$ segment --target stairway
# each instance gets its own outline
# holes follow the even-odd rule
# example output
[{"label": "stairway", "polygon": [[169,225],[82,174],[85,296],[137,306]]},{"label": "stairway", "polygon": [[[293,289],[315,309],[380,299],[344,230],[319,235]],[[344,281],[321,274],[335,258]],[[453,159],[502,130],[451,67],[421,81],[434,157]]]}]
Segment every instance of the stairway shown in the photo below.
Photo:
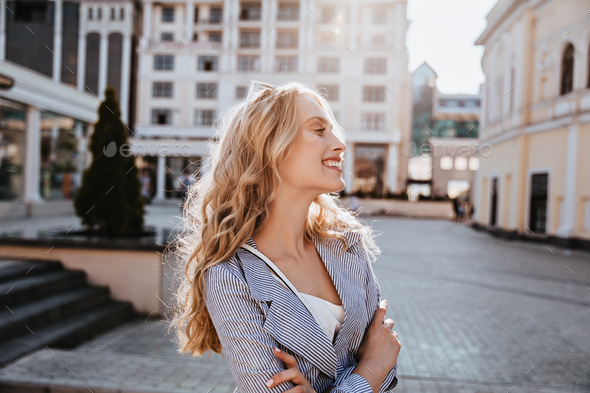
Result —
[{"label": "stairway", "polygon": [[32,351],[47,346],[62,348],[71,348],[121,323],[135,314],[131,303],[110,300],[108,287],[91,286],[86,283],[86,272],[79,270],[66,270],[60,262],[10,259],[0,259],[0,367]]}]

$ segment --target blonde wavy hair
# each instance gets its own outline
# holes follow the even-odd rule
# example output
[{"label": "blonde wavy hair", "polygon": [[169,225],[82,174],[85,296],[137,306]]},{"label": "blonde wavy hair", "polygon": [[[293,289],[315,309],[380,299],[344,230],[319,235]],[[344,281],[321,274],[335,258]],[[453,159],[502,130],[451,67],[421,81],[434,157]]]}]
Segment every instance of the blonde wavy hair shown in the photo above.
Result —
[{"label": "blonde wavy hair", "polygon": [[[266,87],[254,93],[244,113],[245,100],[223,112],[213,127],[216,138],[209,141],[210,153],[206,156],[198,180],[188,188],[183,209],[183,220],[175,230],[172,241],[168,243],[165,253],[170,253],[176,274],[173,283],[172,319],[168,330],[176,325],[177,352],[201,356],[205,351],[221,353],[221,345],[205,304],[205,293],[204,273],[210,268],[230,258],[245,241],[267,222],[269,214],[268,207],[277,196],[281,182],[278,170],[279,165],[288,154],[299,127],[299,108],[297,98],[305,94],[311,96],[328,113],[337,134],[344,141],[344,131],[336,121],[327,101],[319,91],[314,90],[299,82],[294,81],[272,88]],[[373,262],[381,252],[373,240],[373,228],[361,224],[357,214],[344,208],[337,203],[338,193],[321,194],[312,202],[305,226],[305,239],[337,239],[343,243],[343,252],[349,247],[344,231],[360,232],[362,243]]]}]

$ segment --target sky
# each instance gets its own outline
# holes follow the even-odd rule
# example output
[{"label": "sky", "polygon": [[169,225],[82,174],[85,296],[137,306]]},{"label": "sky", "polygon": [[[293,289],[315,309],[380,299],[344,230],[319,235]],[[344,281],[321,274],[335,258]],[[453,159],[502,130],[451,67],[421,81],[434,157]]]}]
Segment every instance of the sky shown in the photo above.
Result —
[{"label": "sky", "polygon": [[437,81],[437,87],[443,93],[449,94],[456,93],[477,94],[479,90],[479,85],[484,82],[485,77],[481,69],[482,46],[476,46],[474,43],[486,26],[486,16],[497,0],[408,0],[407,16],[410,21],[410,25],[407,32],[406,43],[409,55],[409,69],[411,73],[425,61],[435,70],[438,76]]}]

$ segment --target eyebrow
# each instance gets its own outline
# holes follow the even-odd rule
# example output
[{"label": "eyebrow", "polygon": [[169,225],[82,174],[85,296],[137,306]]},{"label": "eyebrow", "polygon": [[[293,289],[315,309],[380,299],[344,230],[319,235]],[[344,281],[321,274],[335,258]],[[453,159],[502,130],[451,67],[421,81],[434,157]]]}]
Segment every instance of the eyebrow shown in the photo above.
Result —
[{"label": "eyebrow", "polygon": [[321,116],[312,116],[306,120],[304,124],[306,124],[312,121],[313,120],[319,120],[325,123],[330,124],[330,123],[325,117]]}]

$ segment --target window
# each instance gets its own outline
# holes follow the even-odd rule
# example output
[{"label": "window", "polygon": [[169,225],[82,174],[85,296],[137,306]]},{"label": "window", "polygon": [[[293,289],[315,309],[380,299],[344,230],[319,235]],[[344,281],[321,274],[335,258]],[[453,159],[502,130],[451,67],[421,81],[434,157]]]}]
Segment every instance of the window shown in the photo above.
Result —
[{"label": "window", "polygon": [[172,55],[155,55],[154,60],[154,70],[173,70],[174,68],[174,56]]},{"label": "window", "polygon": [[318,88],[318,89],[321,93],[325,93],[326,97],[329,101],[337,101],[339,98],[339,86],[337,85],[325,85]]},{"label": "window", "polygon": [[277,20],[299,20],[299,3],[280,3],[278,9]]},{"label": "window", "polygon": [[479,158],[475,157],[469,157],[469,161],[468,166],[471,171],[475,171],[479,169]]},{"label": "window", "polygon": [[217,97],[217,84],[215,83],[197,83],[197,98],[212,99],[218,98]]},{"label": "window", "polygon": [[210,23],[221,23],[222,21],[222,14],[223,16],[222,8],[216,8],[211,8],[210,11],[210,20],[209,18]]},{"label": "window", "polygon": [[172,123],[171,119],[172,115],[170,109],[152,109],[152,124],[164,125]]},{"label": "window", "polygon": [[213,125],[213,122],[215,118],[215,111],[213,110],[198,110],[196,111],[195,124],[199,126],[208,126]]},{"label": "window", "polygon": [[162,22],[174,22],[174,8],[170,7],[164,7],[162,10]]},{"label": "window", "polygon": [[440,158],[440,169],[443,170],[449,170],[453,169],[453,158],[449,156],[445,156]]},{"label": "window", "polygon": [[371,43],[374,45],[385,45],[386,41],[386,36],[384,35],[373,35],[371,38]]},{"label": "window", "polygon": [[173,33],[162,33],[161,36],[161,41],[172,41],[174,40],[173,36],[174,37]]},{"label": "window", "polygon": [[261,16],[261,3],[257,2],[245,2],[241,4],[240,20],[260,20]]},{"label": "window", "polygon": [[385,117],[383,113],[363,113],[362,118],[362,123],[361,128],[368,130],[384,130],[384,117]]},{"label": "window", "polygon": [[329,73],[335,73],[339,72],[339,58],[327,57],[321,57],[320,59],[319,57],[318,68],[318,72]]},{"label": "window", "polygon": [[384,58],[369,58],[365,60],[365,73],[380,74],[382,74],[386,73],[386,59]]},{"label": "window", "polygon": [[364,86],[363,89],[363,101],[373,102],[380,101],[382,102],[385,101],[385,90],[384,86]]},{"label": "window", "polygon": [[574,62],[574,46],[570,43],[566,48],[563,55],[562,62],[561,85],[561,95],[565,95],[573,90],[573,84]]},{"label": "window", "polygon": [[467,168],[468,162],[468,158],[466,157],[457,156],[459,157],[455,157],[455,165],[454,163],[455,170],[466,170]]},{"label": "window", "polygon": [[102,9],[100,6],[97,11],[97,15],[99,21],[100,20],[102,19]]},{"label": "window", "polygon": [[237,86],[236,89],[236,93],[235,98],[238,99],[242,99],[246,97],[247,93],[247,88],[244,86]]},{"label": "window", "polygon": [[258,71],[259,69],[259,57],[257,56],[238,56],[238,70],[243,71]]},{"label": "window", "polygon": [[298,48],[298,31],[290,31],[286,32],[284,31],[282,32],[278,32],[277,37],[276,48]]},{"label": "window", "polygon": [[120,8],[119,13],[119,18],[120,20],[124,20],[125,12],[124,8]]},{"label": "window", "polygon": [[116,12],[115,8],[111,8],[110,18],[111,20],[115,20],[116,18]]},{"label": "window", "polygon": [[171,82],[153,82],[153,92],[152,96],[155,97],[172,97],[173,95],[173,83]]},{"label": "window", "polygon": [[469,192],[471,185],[468,180],[449,180],[447,183],[447,194],[449,198],[453,199],[458,197],[462,194]]},{"label": "window", "polygon": [[192,41],[195,42],[199,41],[198,40],[198,33],[193,33]]},{"label": "window", "polygon": [[198,23],[199,21],[199,8],[197,7],[195,7],[194,12],[194,23]]},{"label": "window", "polygon": [[209,34],[209,42],[220,43],[222,42],[222,34],[217,32],[212,32],[210,33]]},{"label": "window", "polygon": [[323,23],[327,23],[331,21],[336,15],[336,9],[331,7],[327,7],[322,9],[321,14],[321,22]]},{"label": "window", "polygon": [[278,72],[296,72],[297,70],[297,57],[293,56],[278,56],[280,57],[276,57],[275,70]]},{"label": "window", "polygon": [[240,35],[240,47],[243,48],[259,48],[260,46],[260,32],[258,31],[242,31]]},{"label": "window", "polygon": [[199,56],[198,59],[198,70],[201,71],[217,71],[218,67],[218,57],[216,56]]},{"label": "window", "polygon": [[93,9],[94,8],[90,7],[88,9],[88,19],[91,20],[93,19]]},{"label": "window", "polygon": [[385,24],[387,19],[387,10],[385,9],[377,8],[373,8],[372,23],[377,24]]}]

